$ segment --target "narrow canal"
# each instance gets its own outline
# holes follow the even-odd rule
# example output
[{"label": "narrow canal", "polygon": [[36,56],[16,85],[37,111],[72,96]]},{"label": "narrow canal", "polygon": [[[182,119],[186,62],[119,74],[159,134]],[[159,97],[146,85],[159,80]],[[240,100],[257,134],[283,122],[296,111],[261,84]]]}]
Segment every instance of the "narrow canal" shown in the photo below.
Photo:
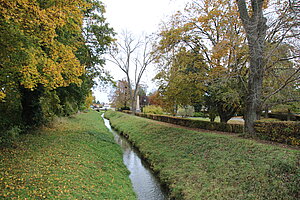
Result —
[{"label": "narrow canal", "polygon": [[152,172],[147,165],[143,163],[137,152],[123,136],[121,136],[117,133],[111,128],[109,120],[105,119],[103,113],[102,117],[104,121],[107,128],[111,131],[114,136],[115,141],[120,145],[123,151],[123,161],[126,166],[130,172],[129,179],[130,177],[133,187],[133,188],[136,193],[139,200],[163,200],[167,199],[167,195],[163,191],[158,181],[155,177]]}]

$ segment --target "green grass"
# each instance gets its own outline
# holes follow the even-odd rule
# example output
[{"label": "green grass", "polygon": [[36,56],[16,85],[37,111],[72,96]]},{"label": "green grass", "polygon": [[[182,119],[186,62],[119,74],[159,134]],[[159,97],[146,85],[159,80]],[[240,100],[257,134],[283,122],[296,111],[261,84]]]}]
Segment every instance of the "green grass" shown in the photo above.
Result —
[{"label": "green grass", "polygon": [[151,120],[116,112],[107,112],[105,116],[109,117],[112,124],[117,130],[126,134],[129,138],[140,150],[144,156],[151,164],[153,169],[158,173],[161,180],[169,186],[172,198],[181,199],[242,199],[240,200],[249,199],[300,199],[300,152],[297,150],[292,150],[270,145],[258,143],[254,141],[231,136],[203,133],[161,125]]},{"label": "green grass", "polygon": [[103,199],[136,199],[130,181],[128,177],[129,173],[122,161],[122,153],[120,147],[114,143],[113,136],[106,128],[98,112],[90,112],[79,114],[74,117],[58,119],[51,128],[44,128],[37,131],[34,134],[22,135],[16,143],[14,148],[4,148],[0,149],[0,199]]}]

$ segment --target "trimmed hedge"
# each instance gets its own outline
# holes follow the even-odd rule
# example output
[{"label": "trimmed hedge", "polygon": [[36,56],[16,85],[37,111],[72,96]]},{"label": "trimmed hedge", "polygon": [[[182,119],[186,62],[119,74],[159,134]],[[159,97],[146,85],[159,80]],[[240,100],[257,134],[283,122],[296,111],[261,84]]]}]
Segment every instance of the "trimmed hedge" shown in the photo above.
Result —
[{"label": "trimmed hedge", "polygon": [[300,116],[298,115],[296,115],[292,113],[269,113],[268,115],[269,117],[278,119],[284,121],[288,120],[289,117],[291,121],[300,121]]},{"label": "trimmed hedge", "polygon": [[255,127],[257,135],[262,139],[273,141],[281,143],[289,144],[297,146],[300,146],[300,122],[293,122],[289,121],[285,122],[266,122],[258,121],[255,123]]},{"label": "trimmed hedge", "polygon": [[[197,120],[190,119],[177,117],[164,115],[160,115],[145,113],[135,113],[135,115],[142,117],[151,119],[155,120],[174,124],[192,128],[197,128],[209,130],[213,130],[227,132],[238,133],[242,133],[243,131],[244,126],[239,124],[229,124],[216,122],[212,122]],[[126,111],[126,113],[131,113],[131,111]]]},{"label": "trimmed hedge", "polygon": [[[296,146],[300,146],[300,122],[284,121],[286,122],[268,122],[258,121],[254,123],[257,136],[261,139],[266,140],[272,141],[280,143],[293,145]],[[178,125],[193,128],[198,128],[208,130],[212,130],[225,132],[238,133],[243,133],[244,126],[240,124],[228,124],[224,123],[203,121],[177,117],[164,115],[160,115],[145,113],[135,113],[135,115],[146,118]],[[122,111],[129,114],[133,113],[130,111]]]}]

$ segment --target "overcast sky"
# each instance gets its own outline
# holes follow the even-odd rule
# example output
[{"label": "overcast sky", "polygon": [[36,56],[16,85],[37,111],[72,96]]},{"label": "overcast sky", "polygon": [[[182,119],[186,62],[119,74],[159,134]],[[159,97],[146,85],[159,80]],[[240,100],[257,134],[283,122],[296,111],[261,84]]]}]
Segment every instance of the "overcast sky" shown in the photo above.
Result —
[{"label": "overcast sky", "polygon": [[[143,34],[149,34],[158,32],[160,21],[166,21],[168,17],[178,10],[184,9],[185,4],[190,0],[102,0],[106,8],[106,14],[107,22],[113,27],[116,32],[120,34],[122,31],[126,30],[132,33],[137,37]],[[105,69],[109,70],[115,79],[116,81],[121,79],[126,76],[115,66],[111,63],[107,62]],[[153,65],[143,76],[142,82],[149,84],[149,90],[153,89],[155,86],[151,81],[151,80],[155,74],[154,71]],[[93,90],[97,100],[101,102],[108,102],[107,93],[104,91],[99,91],[99,88]]]}]

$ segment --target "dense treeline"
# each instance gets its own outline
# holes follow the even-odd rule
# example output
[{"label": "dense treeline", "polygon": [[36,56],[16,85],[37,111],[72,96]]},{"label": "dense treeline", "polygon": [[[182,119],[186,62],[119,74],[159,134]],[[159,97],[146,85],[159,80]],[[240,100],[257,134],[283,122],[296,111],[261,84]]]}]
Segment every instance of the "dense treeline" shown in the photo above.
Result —
[{"label": "dense treeline", "polygon": [[[55,116],[66,116],[83,109],[92,98],[91,93],[91,88],[94,84],[94,78],[104,73],[102,66],[104,62],[102,56],[112,41],[113,31],[105,21],[103,14],[105,11],[102,3],[94,0],[0,0],[0,7],[0,101],[0,143],[6,142],[20,132],[47,122]],[[102,76],[101,80],[105,80],[105,76]]]}]

